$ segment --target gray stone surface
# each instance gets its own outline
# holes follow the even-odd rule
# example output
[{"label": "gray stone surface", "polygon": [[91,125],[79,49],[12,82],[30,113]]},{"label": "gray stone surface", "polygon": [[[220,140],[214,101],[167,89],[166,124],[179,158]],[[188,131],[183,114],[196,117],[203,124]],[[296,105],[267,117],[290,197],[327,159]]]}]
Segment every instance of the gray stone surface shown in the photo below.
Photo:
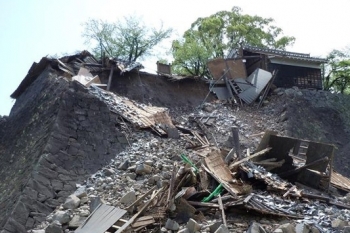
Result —
[{"label": "gray stone surface", "polygon": [[127,205],[129,205],[135,201],[136,201],[136,196],[135,191],[131,191],[127,193],[120,199],[120,201],[121,203]]},{"label": "gray stone surface", "polygon": [[190,233],[194,233],[200,230],[201,228],[201,227],[194,219],[190,218],[186,225],[186,226]]},{"label": "gray stone surface", "polygon": [[226,226],[222,224],[214,233],[229,233],[230,232]]},{"label": "gray stone surface", "polygon": [[70,217],[71,213],[68,211],[58,211],[53,215],[52,219],[53,221],[57,221],[61,224],[63,224],[68,223],[71,219],[71,215]]},{"label": "gray stone surface", "polygon": [[149,174],[152,173],[152,167],[146,164],[141,164],[137,166],[136,169],[135,173],[139,175]]},{"label": "gray stone surface", "polygon": [[80,201],[80,199],[76,196],[73,194],[68,197],[63,205],[63,208],[68,209],[74,209],[78,207],[79,207]]},{"label": "gray stone surface", "polygon": [[266,232],[260,224],[256,222],[253,222],[249,227],[247,231],[247,233],[266,233]]},{"label": "gray stone surface", "polygon": [[166,223],[165,224],[165,228],[169,230],[177,231],[179,228],[179,224],[175,221],[171,219],[167,219]]},{"label": "gray stone surface", "polygon": [[53,222],[49,224],[49,226],[45,229],[45,233],[63,233],[62,225],[57,221],[53,221]]}]

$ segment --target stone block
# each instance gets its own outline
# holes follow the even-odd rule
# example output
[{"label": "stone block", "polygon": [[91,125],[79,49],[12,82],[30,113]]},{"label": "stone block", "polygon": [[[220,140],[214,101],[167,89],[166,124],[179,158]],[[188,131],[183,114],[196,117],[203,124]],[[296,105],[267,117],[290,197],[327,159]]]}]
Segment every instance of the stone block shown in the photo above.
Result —
[{"label": "stone block", "polygon": [[248,233],[266,233],[266,232],[260,224],[256,222],[253,222],[250,226],[247,232]]},{"label": "stone block", "polygon": [[152,173],[152,167],[146,164],[139,164],[141,165],[137,165],[136,168],[135,172],[137,175],[141,175],[148,174]]},{"label": "stone block", "polygon": [[70,216],[70,212],[68,211],[62,211],[61,210],[57,211],[53,216],[52,219],[53,221],[57,221],[61,224],[63,224],[67,223],[71,220]]},{"label": "stone block", "polygon": [[166,223],[165,224],[165,228],[169,230],[175,231],[179,230],[179,224],[175,221],[171,219],[167,219]]},{"label": "stone block", "polygon": [[55,221],[50,224],[49,225],[45,230],[45,233],[63,233],[62,225],[57,221]]},{"label": "stone block", "polygon": [[287,224],[284,224],[278,227],[280,229],[284,232],[282,233],[296,233],[295,227],[290,223],[285,223]]},{"label": "stone block", "polygon": [[74,209],[78,207],[79,207],[80,201],[80,199],[76,196],[73,194],[74,195],[70,195],[67,199],[63,205],[63,208],[68,209]]},{"label": "stone block", "polygon": [[340,219],[335,219],[331,221],[331,224],[332,228],[342,229],[346,226],[348,225],[347,222]]},{"label": "stone block", "polygon": [[127,205],[128,205],[134,202],[135,200],[136,202],[136,196],[135,191],[131,191],[131,192],[126,193],[120,200],[121,203]]},{"label": "stone block", "polygon": [[190,218],[189,221],[188,221],[186,226],[189,232],[190,233],[194,233],[200,230],[201,228],[201,227],[194,219]]},{"label": "stone block", "polygon": [[222,224],[214,233],[230,233],[228,229],[225,225]]},{"label": "stone block", "polygon": [[78,228],[86,219],[86,217],[82,217],[78,215],[74,215],[72,219],[71,220],[68,225],[70,226],[68,227],[74,228]]}]

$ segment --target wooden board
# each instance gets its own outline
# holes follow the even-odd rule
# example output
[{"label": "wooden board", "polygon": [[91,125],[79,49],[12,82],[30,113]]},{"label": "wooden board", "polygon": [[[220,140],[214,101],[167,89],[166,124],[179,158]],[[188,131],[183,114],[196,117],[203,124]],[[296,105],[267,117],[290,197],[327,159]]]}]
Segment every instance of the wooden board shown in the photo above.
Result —
[{"label": "wooden board", "polygon": [[75,230],[75,233],[103,233],[106,231],[116,222],[128,211],[111,206],[104,204],[100,204],[89,216],[80,227]]}]

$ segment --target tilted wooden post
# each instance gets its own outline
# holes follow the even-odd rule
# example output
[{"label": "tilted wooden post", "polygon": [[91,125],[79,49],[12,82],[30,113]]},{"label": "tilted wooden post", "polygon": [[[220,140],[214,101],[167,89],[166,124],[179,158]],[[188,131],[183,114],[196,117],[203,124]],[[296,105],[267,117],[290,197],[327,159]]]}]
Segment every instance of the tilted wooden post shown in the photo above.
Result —
[{"label": "tilted wooden post", "polygon": [[239,159],[242,159],[242,156],[240,150],[239,134],[239,130],[238,127],[234,126],[230,129],[232,129],[232,133],[233,141],[236,153]]},{"label": "tilted wooden post", "polygon": [[112,78],[113,77],[114,65],[113,66],[112,64],[111,69],[108,81],[107,90],[108,91],[110,91],[111,84]]}]

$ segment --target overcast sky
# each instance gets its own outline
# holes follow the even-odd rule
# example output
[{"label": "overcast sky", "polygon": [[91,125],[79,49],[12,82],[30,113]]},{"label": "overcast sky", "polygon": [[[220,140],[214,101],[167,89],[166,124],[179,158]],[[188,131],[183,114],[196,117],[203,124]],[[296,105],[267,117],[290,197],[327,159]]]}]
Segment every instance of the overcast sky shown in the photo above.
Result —
[{"label": "overcast sky", "polygon": [[[127,15],[135,14],[142,17],[145,23],[152,25],[159,25],[162,20],[165,27],[171,27],[177,32],[174,36],[180,36],[199,17],[205,17],[222,10],[229,10],[234,6],[242,7],[243,13],[276,19],[275,24],[283,29],[285,35],[296,37],[296,42],[289,50],[294,52],[309,53],[313,56],[320,56],[324,57],[333,49],[341,49],[350,45],[350,19],[349,14],[350,0],[295,0],[291,1],[271,0],[210,0],[193,1],[187,0],[168,1],[164,0],[133,0],[129,1],[105,0],[59,0],[55,1],[49,0],[1,0],[0,5],[0,115],[8,115],[14,102],[9,96],[14,91],[25,76],[34,61],[38,62],[43,56],[69,54],[89,48],[85,44],[81,36],[82,28],[81,24],[90,18],[95,18],[112,21]],[[148,70],[156,70],[155,57],[143,62]],[[166,44],[162,48],[166,53]]]}]

